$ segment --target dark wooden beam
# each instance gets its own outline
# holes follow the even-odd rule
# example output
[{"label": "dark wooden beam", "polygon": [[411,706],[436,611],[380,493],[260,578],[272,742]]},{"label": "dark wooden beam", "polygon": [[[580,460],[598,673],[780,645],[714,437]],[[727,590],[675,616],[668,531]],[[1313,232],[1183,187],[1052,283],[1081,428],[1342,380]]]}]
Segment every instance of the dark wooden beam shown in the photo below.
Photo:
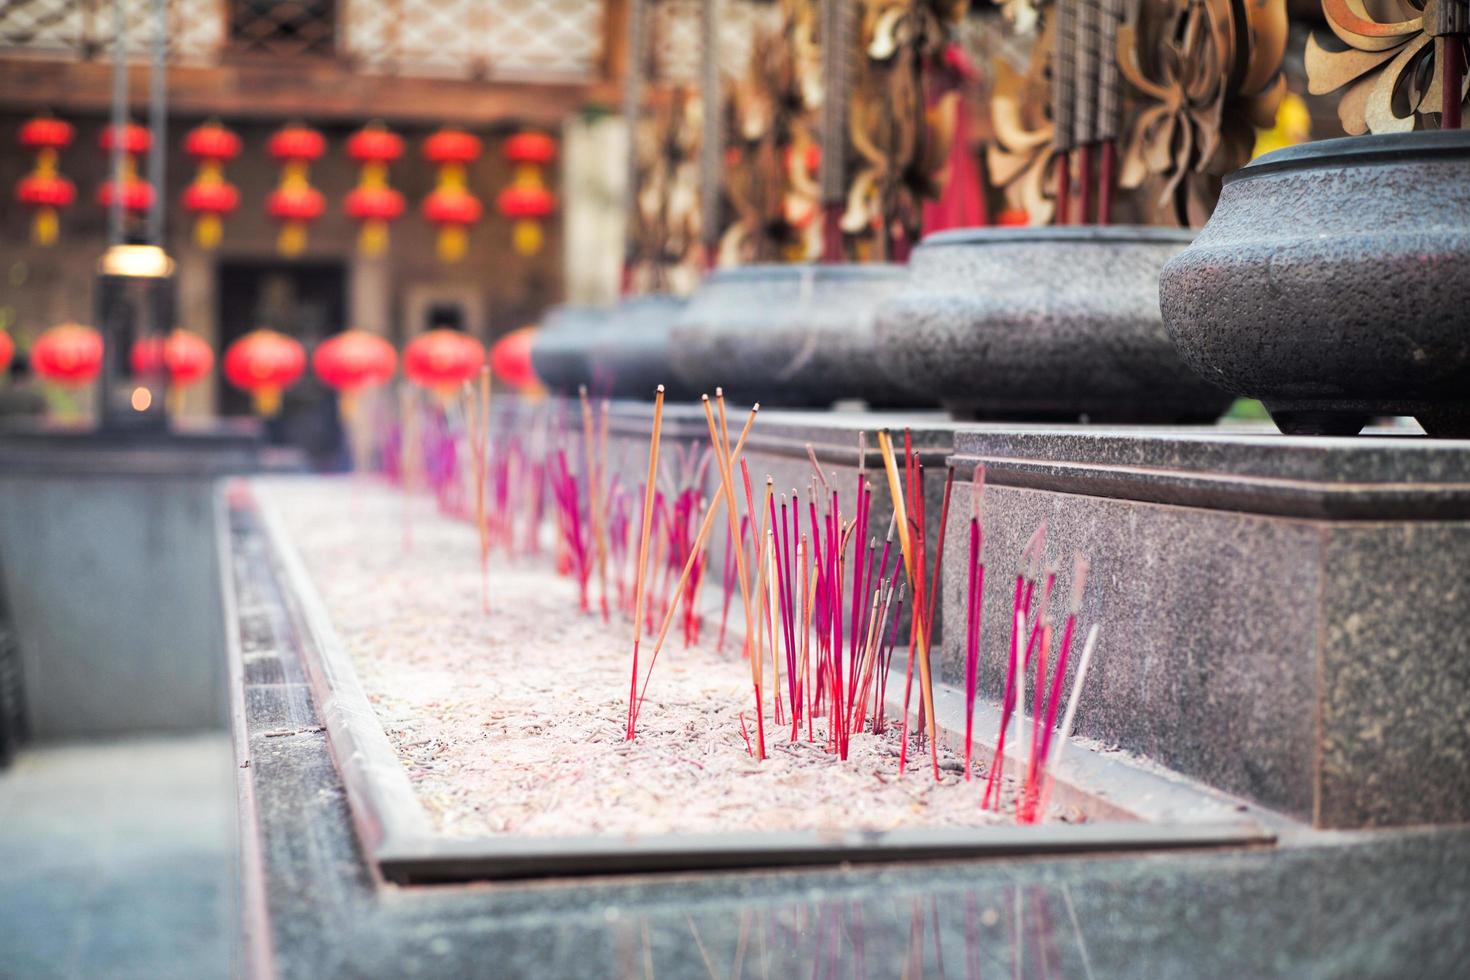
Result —
[{"label": "dark wooden beam", "polygon": [[[183,116],[317,120],[378,118],[388,122],[482,126],[514,121],[550,126],[590,103],[617,104],[620,86],[609,81],[565,83],[434,79],[360,73],[330,59],[273,60],[208,67],[172,67],[167,81],[170,112]],[[110,65],[104,61],[64,61],[0,56],[0,108],[27,112],[48,109],[61,114],[102,114],[107,110],[111,92]],[[142,111],[147,91],[145,65],[130,70],[130,93],[135,111]]]}]

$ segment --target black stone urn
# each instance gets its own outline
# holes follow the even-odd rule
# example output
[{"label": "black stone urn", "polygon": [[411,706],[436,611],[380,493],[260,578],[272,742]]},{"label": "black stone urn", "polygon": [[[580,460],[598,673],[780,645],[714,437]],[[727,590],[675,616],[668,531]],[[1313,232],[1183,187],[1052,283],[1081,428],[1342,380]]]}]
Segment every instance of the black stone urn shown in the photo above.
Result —
[{"label": "black stone urn", "polygon": [[720,385],[735,401],[785,407],[824,407],[843,399],[860,399],[874,406],[893,406],[908,401],[902,388],[892,383],[877,361],[874,315],[880,301],[900,290],[908,275],[901,265],[759,265],[716,271],[705,280],[673,327],[671,357],[676,375],[691,389],[711,392]]},{"label": "black stone urn", "polygon": [[1189,231],[1129,226],[1065,226],[1060,227],[964,229],[927,236],[911,256],[909,280],[903,290],[881,304],[876,315],[880,360],[890,376],[925,404],[942,404],[959,416],[1002,420],[1087,421],[1122,423],[1203,423],[1215,420],[1230,404],[1231,397],[1193,375],[1181,362],[1158,314],[1158,275],[1165,262],[1189,244]]},{"label": "black stone urn", "polygon": [[1470,131],[1429,131],[1327,140],[1268,153],[1226,179],[1217,210],[1191,246],[1166,265],[1160,283],[1161,310],[1181,355],[1198,373],[1231,392],[1261,399],[1283,433],[1353,435],[1374,415],[1414,415],[1430,435],[1470,437]]},{"label": "black stone urn", "polygon": [[652,401],[657,385],[664,384],[666,400],[685,401],[691,399],[691,390],[678,382],[670,363],[670,330],[687,303],[684,298],[665,294],[651,294],[627,299],[611,310],[604,326],[595,330],[588,355],[591,378],[589,388],[592,392],[616,398]]},{"label": "black stone urn", "polygon": [[589,355],[598,333],[603,330],[610,316],[609,310],[593,307],[560,306],[548,311],[532,341],[531,357],[534,371],[543,384],[555,394],[575,395],[581,385],[590,384],[592,379]]}]

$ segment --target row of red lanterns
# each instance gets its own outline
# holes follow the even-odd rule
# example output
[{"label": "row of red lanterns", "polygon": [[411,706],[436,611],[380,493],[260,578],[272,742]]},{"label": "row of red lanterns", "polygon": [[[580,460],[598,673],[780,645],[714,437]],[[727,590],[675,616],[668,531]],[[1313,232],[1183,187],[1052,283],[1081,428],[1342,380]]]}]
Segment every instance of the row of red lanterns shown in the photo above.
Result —
[{"label": "row of red lanterns", "polygon": [[[308,364],[303,344],[277,331],[261,328],[241,336],[226,349],[222,367],[227,381],[252,395],[260,414],[275,414],[283,392],[300,380]],[[361,390],[389,382],[397,370],[398,354],[386,338],[354,328],[335,335],[317,345],[309,361],[320,381],[351,399]],[[478,339],[457,330],[436,329],[420,334],[407,345],[402,356],[407,379],[427,389],[451,394],[479,374],[487,354]],[[91,327],[68,323],[44,331],[31,348],[30,359],[35,374],[55,384],[73,387],[88,385],[99,375],[103,359],[103,343],[100,333]],[[134,345],[129,358],[135,375],[166,375],[171,389],[181,390],[208,376],[214,365],[214,353],[206,341],[189,331],[175,330],[166,337],[145,338]],[[536,385],[529,358],[531,327],[509,333],[493,346],[490,356],[494,372],[519,389]],[[13,354],[13,343],[5,332],[0,332],[0,373],[7,368]]]},{"label": "row of red lanterns", "polygon": [[[481,140],[466,131],[444,128],[426,138],[422,155],[437,168],[436,186],[421,204],[424,217],[438,227],[437,252],[445,262],[458,261],[466,252],[469,228],[483,218],[483,205],[467,187],[466,168],[482,154]],[[379,123],[371,123],[348,138],[345,152],[359,165],[359,181],[343,201],[346,213],[360,224],[359,249],[366,255],[380,254],[387,246],[389,225],[405,213],[404,196],[388,184],[388,168],[405,153],[404,140]],[[272,134],[266,150],[283,167],[280,182],[266,199],[266,211],[280,223],[278,250],[293,257],[305,248],[309,226],[326,212],[325,197],[309,181],[309,166],[326,153],[327,143],[320,131],[293,123]],[[543,241],[542,223],[555,211],[556,198],[545,185],[544,170],[557,157],[555,139],[541,132],[525,131],[508,138],[503,145],[504,157],[516,167],[512,181],[496,198],[497,211],[513,222],[513,244],[522,255],[538,253]],[[224,177],[224,165],[241,153],[240,137],[216,121],[188,131],[182,147],[199,165],[193,181],[185,188],[180,203],[196,217],[196,240],[205,249],[217,246],[222,237],[222,219],[239,208],[240,191]],[[20,144],[36,153],[35,167],[17,184],[16,198],[33,211],[33,238],[41,245],[56,239],[59,211],[75,202],[75,186],[57,170],[59,151],[69,145],[74,135],[72,125],[48,115],[30,120],[20,128]],[[146,128],[132,124],[104,128],[98,144],[109,153],[120,143],[123,155],[122,180],[106,180],[99,189],[98,203],[109,208],[118,198],[129,213],[144,213],[152,207],[155,189],[137,174],[137,157],[148,151],[152,137]]]}]

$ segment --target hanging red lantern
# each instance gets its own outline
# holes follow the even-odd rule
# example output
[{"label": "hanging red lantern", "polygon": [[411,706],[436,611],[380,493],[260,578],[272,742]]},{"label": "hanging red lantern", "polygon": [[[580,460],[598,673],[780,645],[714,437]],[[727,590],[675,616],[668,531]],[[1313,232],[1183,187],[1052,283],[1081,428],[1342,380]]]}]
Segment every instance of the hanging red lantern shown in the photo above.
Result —
[{"label": "hanging red lantern", "polygon": [[512,183],[497,196],[497,207],[501,214],[513,222],[513,245],[518,253],[529,256],[540,252],[544,239],[542,224],[554,211],[557,200],[544,184],[543,169],[555,159],[557,150],[555,140],[543,133],[527,131],[511,136],[503,146],[504,155],[515,167]]},{"label": "hanging red lantern", "polygon": [[208,122],[192,130],[186,135],[183,145],[185,152],[199,164],[194,180],[183,192],[182,201],[184,208],[196,215],[195,238],[199,246],[210,251],[217,246],[222,236],[222,219],[238,208],[240,196],[237,188],[223,178],[223,165],[240,154],[241,140],[237,135],[217,122]]},{"label": "hanging red lantern", "polygon": [[39,377],[56,384],[71,387],[80,387],[89,384],[100,372],[103,356],[103,343],[100,333],[93,328],[73,323],[67,323],[50,328],[41,334],[31,348],[30,361],[32,368]]},{"label": "hanging red lantern", "polygon": [[65,122],[45,115],[26,121],[19,130],[19,140],[22,146],[36,152],[35,166],[16,186],[16,199],[33,211],[32,238],[39,245],[50,245],[56,240],[59,228],[59,211],[75,201],[75,186],[60,174],[58,168],[59,151],[69,145],[73,137],[73,128]]},{"label": "hanging red lantern", "polygon": [[381,336],[360,329],[350,329],[337,334],[318,345],[312,356],[312,367],[318,378],[332,388],[346,394],[368,387],[384,384],[392,378],[397,366],[397,355],[392,345]]},{"label": "hanging red lantern", "polygon": [[388,166],[403,154],[403,141],[376,121],[353,134],[346,143],[349,156],[360,164],[359,184],[346,196],[345,207],[348,216],[361,223],[359,249],[363,255],[379,256],[386,248],[389,240],[388,223],[400,217],[405,209],[403,195],[387,185]]},{"label": "hanging red lantern", "polygon": [[279,411],[282,392],[296,382],[305,370],[306,356],[302,345],[292,338],[272,330],[261,328],[245,334],[232,343],[226,351],[223,367],[225,376],[230,383],[252,395],[256,413],[269,416]]},{"label": "hanging red lantern", "polygon": [[404,372],[414,383],[450,396],[464,383],[476,377],[484,363],[485,353],[482,344],[474,338],[460,331],[445,329],[434,329],[419,335],[404,349]]},{"label": "hanging red lantern", "polygon": [[14,350],[14,344],[8,332],[0,331],[0,375],[3,375],[8,369],[13,358]]},{"label": "hanging red lantern", "polygon": [[531,349],[537,328],[530,326],[511,331],[502,337],[492,346],[489,357],[492,370],[497,377],[516,389],[530,393],[539,393],[544,389],[534,371],[531,356]]},{"label": "hanging red lantern", "polygon": [[267,147],[272,158],[282,163],[281,181],[267,199],[267,212],[282,224],[277,244],[279,253],[287,257],[299,255],[306,247],[309,224],[319,218],[326,211],[323,195],[309,184],[309,168],[311,163],[322,156],[327,145],[320,132],[300,124],[290,124],[272,134]]},{"label": "hanging red lantern", "polygon": [[121,180],[109,179],[98,187],[98,205],[109,210],[119,196],[124,210],[131,214],[143,214],[151,209],[154,201],[154,189],[148,182],[137,175],[137,156],[147,152],[151,145],[151,133],[145,128],[131,122],[120,127],[110,126],[104,128],[99,138],[99,147],[110,155],[118,143],[123,154]]},{"label": "hanging red lantern", "polygon": [[466,252],[468,243],[468,227],[479,221],[483,213],[481,202],[467,189],[466,167],[482,153],[480,140],[467,132],[451,129],[443,129],[428,137],[423,148],[424,157],[439,168],[436,187],[423,202],[423,213],[428,220],[439,226],[436,248],[440,259],[445,262],[459,261]]},{"label": "hanging red lantern", "polygon": [[169,410],[173,415],[178,413],[184,391],[208,375],[214,366],[214,354],[208,343],[196,334],[176,328],[166,337],[144,337],[135,343],[130,353],[130,364],[134,374],[143,377],[167,374]]}]

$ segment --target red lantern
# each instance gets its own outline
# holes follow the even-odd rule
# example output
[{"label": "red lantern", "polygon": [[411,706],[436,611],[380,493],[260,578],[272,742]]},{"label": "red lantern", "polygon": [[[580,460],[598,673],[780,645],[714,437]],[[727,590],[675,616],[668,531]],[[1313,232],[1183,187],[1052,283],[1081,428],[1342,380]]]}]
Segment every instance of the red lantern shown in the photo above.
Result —
[{"label": "red lantern", "polygon": [[121,180],[109,179],[99,186],[97,198],[99,205],[105,209],[110,209],[119,197],[124,210],[132,214],[142,214],[151,209],[154,201],[154,190],[148,182],[137,175],[137,156],[148,151],[151,145],[151,133],[145,128],[131,122],[120,127],[108,126],[99,135],[99,146],[109,155],[119,143],[123,154]]},{"label": "red lantern", "polygon": [[497,195],[497,207],[501,214],[513,222],[513,245],[520,254],[530,256],[540,251],[544,240],[542,223],[555,210],[556,198],[544,185],[542,169],[556,158],[556,143],[550,136],[536,132],[522,132],[508,139],[503,148],[504,156],[516,167],[512,183]]},{"label": "red lantern", "polygon": [[322,382],[346,395],[366,387],[384,384],[391,379],[396,369],[397,355],[392,345],[382,337],[364,330],[352,329],[335,335],[318,345],[312,356],[312,368]]},{"label": "red lantern", "polygon": [[305,249],[309,224],[325,212],[323,195],[309,184],[309,165],[325,153],[325,141],[319,132],[299,124],[291,124],[274,133],[268,144],[268,153],[282,164],[282,177],[278,187],[267,197],[267,212],[282,224],[277,245],[281,254],[288,257],[299,255]]},{"label": "red lantern", "polygon": [[14,343],[7,332],[0,331],[0,374],[4,374],[8,369],[12,361],[14,350]]},{"label": "red lantern", "polygon": [[531,349],[537,328],[528,326],[507,333],[492,346],[490,353],[490,361],[493,373],[511,386],[522,391],[539,393],[543,390],[532,364]]},{"label": "red lantern", "polygon": [[365,256],[381,255],[388,243],[388,223],[400,217],[404,210],[403,195],[387,185],[388,165],[399,158],[403,151],[403,141],[378,123],[372,123],[349,138],[346,152],[361,166],[359,184],[346,196],[345,207],[348,216],[361,223],[359,249]]},{"label": "red lantern", "polygon": [[27,121],[19,130],[19,140],[23,147],[36,151],[35,167],[16,186],[16,199],[33,211],[32,238],[39,245],[51,245],[56,239],[59,228],[59,211],[75,201],[75,186],[58,172],[58,152],[70,144],[74,131],[67,122],[43,115]]},{"label": "red lantern", "polygon": [[465,382],[477,376],[484,362],[484,349],[478,340],[460,331],[445,329],[434,329],[419,335],[404,350],[404,371],[411,381],[444,394],[452,394]]},{"label": "red lantern", "polygon": [[30,355],[32,368],[38,376],[53,383],[70,387],[80,387],[90,383],[100,372],[103,355],[103,343],[100,333],[93,328],[73,323],[68,323],[51,328],[41,334],[32,347]]},{"label": "red lantern", "polygon": [[152,337],[143,338],[136,342],[130,354],[130,363],[134,374],[145,375],[166,372],[170,386],[183,388],[193,385],[208,375],[214,364],[214,356],[209,344],[198,335],[176,328],[166,338]]},{"label": "red lantern", "polygon": [[176,328],[165,338],[145,337],[135,343],[130,353],[130,364],[134,375],[145,377],[166,373],[170,414],[179,413],[183,391],[206,377],[214,366],[214,354],[208,343],[198,335]]},{"label": "red lantern", "polygon": [[466,167],[481,154],[481,142],[470,133],[445,128],[433,134],[425,142],[423,149],[425,158],[438,167],[437,186],[423,202],[423,211],[426,218],[440,227],[436,247],[441,261],[456,262],[464,256],[468,242],[468,227],[480,220],[483,210],[481,203],[466,187]]},{"label": "red lantern", "polygon": [[278,332],[262,328],[250,332],[237,339],[225,352],[224,373],[231,384],[252,394],[256,411],[263,415],[274,415],[280,408],[282,391],[294,384],[305,370],[306,354],[300,343]]},{"label": "red lantern", "polygon": [[240,195],[236,187],[224,180],[223,165],[240,154],[241,140],[237,135],[217,122],[209,122],[190,131],[185,137],[183,148],[199,165],[194,181],[185,189],[182,198],[183,207],[196,215],[195,230],[196,242],[206,250],[216,248],[222,236],[222,218],[238,208]]}]

